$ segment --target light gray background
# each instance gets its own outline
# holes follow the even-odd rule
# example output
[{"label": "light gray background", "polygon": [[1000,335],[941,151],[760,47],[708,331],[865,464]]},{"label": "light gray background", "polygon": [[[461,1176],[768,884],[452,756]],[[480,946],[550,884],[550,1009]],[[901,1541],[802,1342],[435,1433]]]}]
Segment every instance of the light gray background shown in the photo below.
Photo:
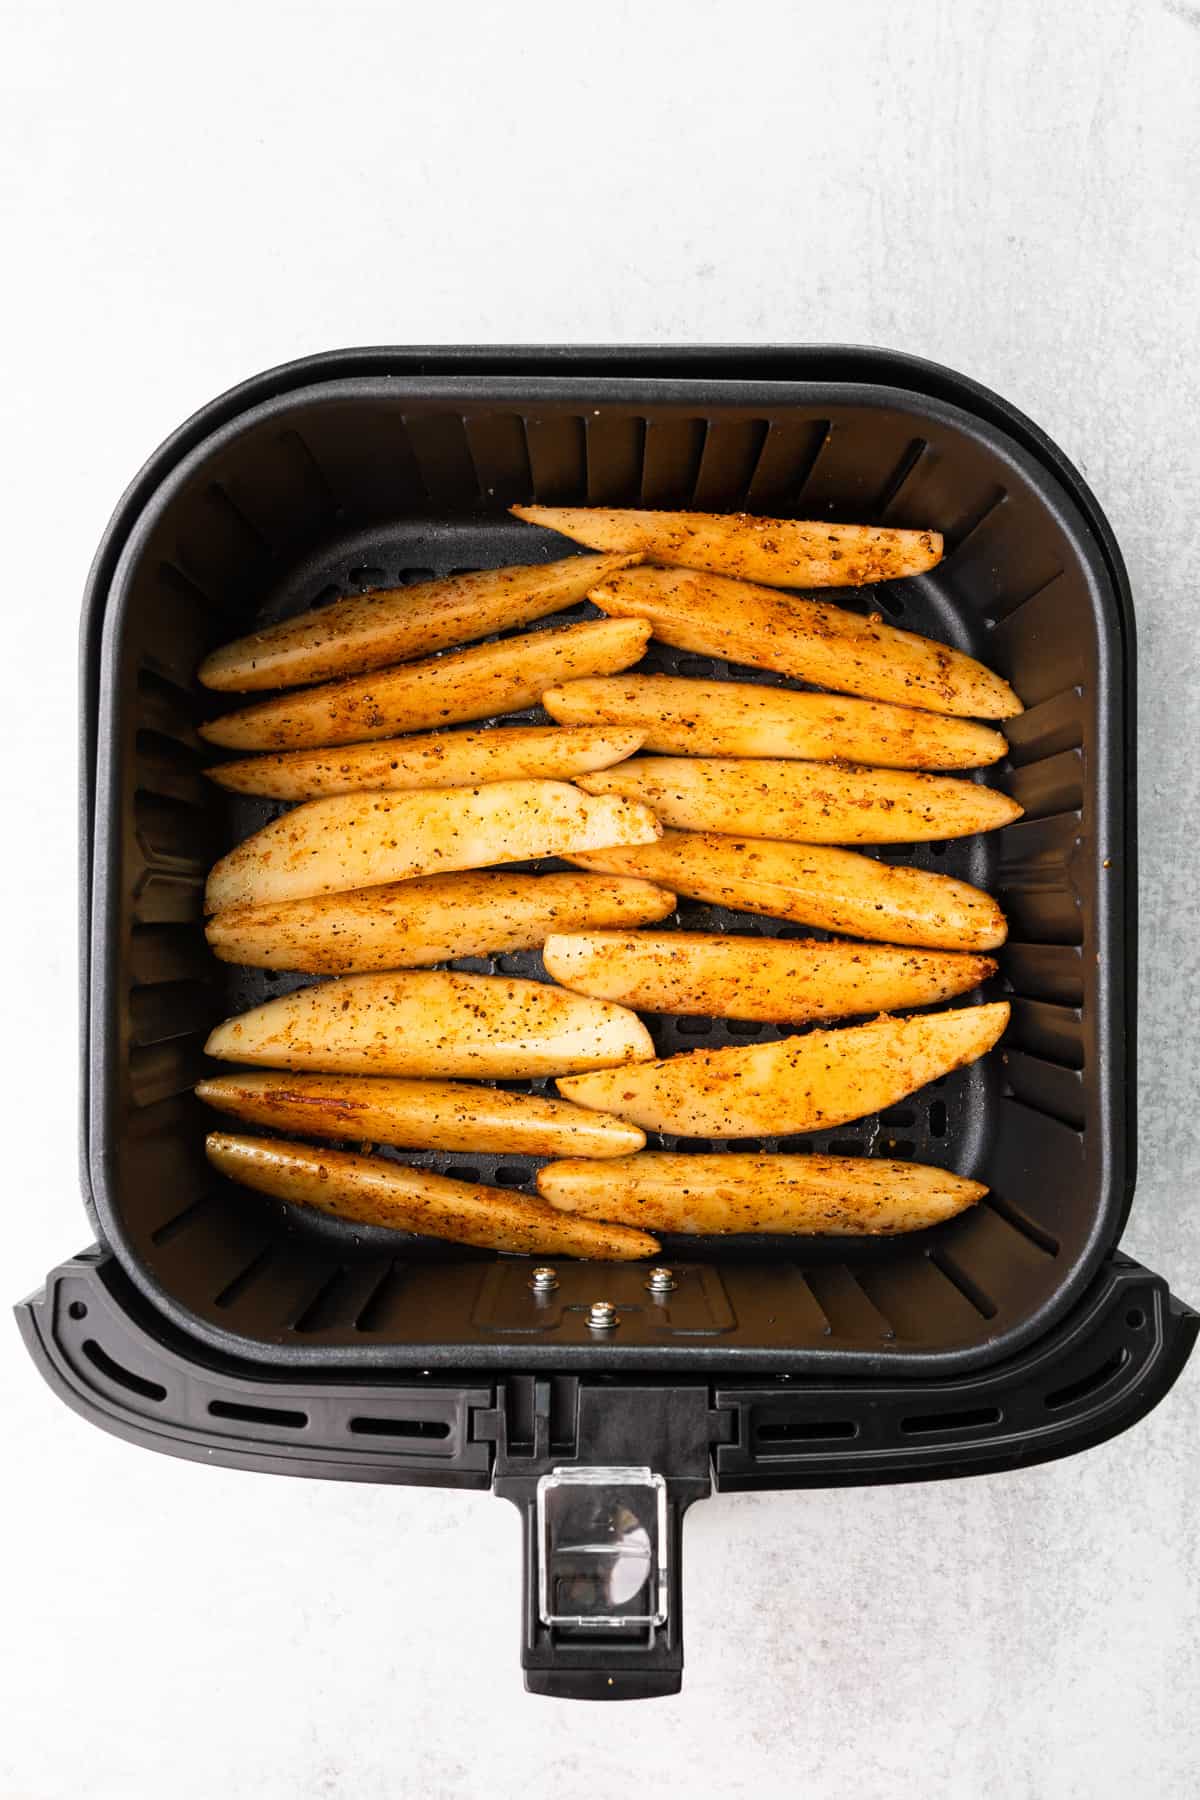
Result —
[{"label": "light gray background", "polygon": [[[1086,470],[1122,541],[1137,592],[1142,696],[1142,1166],[1127,1246],[1200,1302],[1197,1104],[1197,676],[1200,5],[853,0],[817,5],[604,4],[174,6],[12,0],[0,6],[0,319],[4,344],[2,688],[4,733],[3,1242],[0,1296],[15,1298],[86,1239],[75,1174],[75,639],[78,597],[91,552],[119,491],[153,446],[195,407],[258,367],[330,345],[409,341],[860,341],[925,353],[980,377],[1032,414]],[[1137,1790],[1190,1799],[1200,1788],[1195,1511],[1200,1364],[1132,1435],[1065,1464],[965,1484],[712,1500],[686,1530],[688,1671],[683,1697],[636,1708],[566,1706],[523,1696],[517,1664],[518,1548],[515,1513],[487,1497],[282,1481],[197,1467],[137,1452],[88,1428],[51,1398],[0,1321],[3,1418],[0,1794],[130,1800],[306,1800],[610,1794],[1116,1797]]]}]

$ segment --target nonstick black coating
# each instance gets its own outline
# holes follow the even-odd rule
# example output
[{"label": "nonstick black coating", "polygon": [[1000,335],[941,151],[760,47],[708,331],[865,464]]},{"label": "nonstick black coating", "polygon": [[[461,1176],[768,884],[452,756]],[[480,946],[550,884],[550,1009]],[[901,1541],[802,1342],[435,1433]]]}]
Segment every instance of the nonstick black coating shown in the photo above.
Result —
[{"label": "nonstick black coating", "polygon": [[[103,584],[93,905],[89,1173],[101,1227],[133,1275],[174,1318],[213,1342],[266,1358],[466,1366],[688,1365],[749,1359],[761,1367],[964,1366],[1022,1341],[1067,1302],[1117,1233],[1127,1194],[1124,1123],[1124,637],[1112,572],[1071,500],[1045,467],[993,428],[938,401],[865,384],[472,377],[325,382],[234,417],[185,457],[147,500],[113,579]],[[668,1240],[663,1252],[682,1277],[668,1305],[648,1299],[641,1269],[565,1265],[554,1304],[533,1303],[524,1264],[292,1213],[212,1179],[199,1151],[207,1118],[189,1094],[211,1022],[294,984],[295,978],[219,968],[203,947],[198,894],[210,858],[272,814],[266,802],[230,801],[204,782],[196,718],[221,708],[194,686],[202,652],[255,622],[370,586],[564,553],[568,546],[507,518],[508,500],[684,504],[936,527],[948,537],[947,561],[927,577],[841,598],[979,654],[1011,678],[1030,709],[1011,729],[1012,760],[987,776],[1018,796],[1027,818],[986,838],[887,854],[974,880],[998,893],[1014,927],[996,990],[1014,998],[1014,1022],[1001,1052],[876,1118],[771,1148],[912,1156],[982,1178],[994,1191],[969,1215],[908,1241]],[[660,1052],[784,1035],[784,1028],[665,1018],[651,1022]],[[509,1186],[530,1185],[528,1158],[403,1157]],[[682,925],[770,933],[800,929],[683,901]],[[770,680],[653,644],[644,668]],[[601,1289],[624,1309],[615,1343],[598,1345],[582,1313]],[[503,971],[541,973],[532,955],[499,959]]]}]

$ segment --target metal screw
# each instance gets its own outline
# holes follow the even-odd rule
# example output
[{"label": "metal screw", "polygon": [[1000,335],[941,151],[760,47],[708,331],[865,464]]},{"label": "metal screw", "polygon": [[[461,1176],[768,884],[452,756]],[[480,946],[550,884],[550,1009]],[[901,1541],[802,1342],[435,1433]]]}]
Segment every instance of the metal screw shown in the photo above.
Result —
[{"label": "metal screw", "polygon": [[677,1283],[670,1268],[658,1267],[650,1271],[646,1286],[649,1291],[655,1294],[665,1294],[675,1290]]},{"label": "metal screw", "polygon": [[619,1324],[616,1307],[611,1300],[596,1300],[591,1307],[586,1321],[590,1329],[613,1329]]},{"label": "metal screw", "polygon": [[557,1288],[558,1282],[556,1270],[550,1266],[537,1266],[532,1272],[529,1285],[536,1293],[547,1293]]}]

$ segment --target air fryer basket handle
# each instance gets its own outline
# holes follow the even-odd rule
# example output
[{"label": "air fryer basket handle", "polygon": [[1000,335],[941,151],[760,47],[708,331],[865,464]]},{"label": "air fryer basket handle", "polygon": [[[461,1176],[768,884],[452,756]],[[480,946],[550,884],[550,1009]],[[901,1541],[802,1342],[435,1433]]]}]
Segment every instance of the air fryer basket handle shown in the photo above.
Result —
[{"label": "air fryer basket handle", "polygon": [[684,1512],[711,1490],[710,1449],[714,1430],[707,1389],[701,1385],[623,1386],[523,1377],[506,1382],[496,1419],[495,1491],[518,1506],[522,1521],[524,1563],[522,1661],[528,1691],[553,1697],[602,1700],[648,1698],[680,1691],[683,1668],[681,1546]]},{"label": "air fryer basket handle", "polygon": [[[490,1483],[522,1511],[527,1557],[523,1659],[531,1689],[562,1697],[633,1698],[677,1691],[682,1665],[680,1542],[683,1513],[717,1481],[723,1491],[799,1489],[932,1479],[1030,1467],[1104,1442],[1141,1420],[1170,1390],[1196,1344],[1200,1319],[1156,1276],[1118,1252],[1066,1318],[1018,1356],[975,1373],[967,1384],[955,1373],[919,1384],[921,1410],[941,1415],[942,1431],[914,1438],[902,1429],[916,1398],[913,1382],[881,1374],[872,1382],[730,1380],[705,1388],[604,1378],[510,1376],[496,1383],[434,1384],[404,1380],[323,1379],[316,1412],[312,1377],[211,1356],[149,1309],[112,1253],[96,1247],[50,1271],[43,1289],[16,1306],[17,1321],[33,1361],[58,1397],[92,1424],[133,1444],[204,1464],[303,1477],[486,1490]],[[664,1567],[668,1617],[651,1644],[600,1632],[575,1645],[541,1622],[537,1488],[543,1476],[564,1469],[595,1474],[607,1464],[606,1480],[635,1477],[665,1499]],[[378,1418],[418,1425],[412,1437],[355,1433],[366,1408]],[[830,1437],[812,1427],[828,1421],[832,1410],[853,1429]]]}]

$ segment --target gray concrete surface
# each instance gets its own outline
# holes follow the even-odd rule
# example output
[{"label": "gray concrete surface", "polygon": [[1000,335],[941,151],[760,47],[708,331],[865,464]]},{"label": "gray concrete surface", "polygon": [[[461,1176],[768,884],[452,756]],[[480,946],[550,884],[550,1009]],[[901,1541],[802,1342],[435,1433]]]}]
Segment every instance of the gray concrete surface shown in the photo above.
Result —
[{"label": "gray concrete surface", "polygon": [[[211,4],[195,9],[10,0],[0,10],[0,319],[4,327],[4,821],[4,1291],[15,1297],[84,1240],[73,1143],[76,596],[114,497],[150,448],[192,408],[255,368],[330,344],[397,341],[862,341],[929,354],[987,381],[1035,416],[1085,469],[1120,535],[1137,589],[1142,703],[1142,1171],[1127,1246],[1200,1302],[1197,973],[1198,674],[1200,7],[1190,0],[1101,5],[845,0],[836,5],[442,7]],[[1190,1800],[1199,1787],[1196,1506],[1200,1364],[1137,1432],[1069,1463],[984,1481],[878,1491],[716,1499],[687,1528],[689,1676],[681,1698],[638,1709],[565,1707],[523,1696],[516,1666],[518,1551],[514,1516],[486,1498],[278,1482],[141,1455],[83,1426],[44,1391],[9,1331],[0,1335],[6,1469],[0,1488],[6,1630],[0,1636],[0,1795],[80,1800],[551,1797],[625,1793],[1115,1800],[1133,1791]]]}]

